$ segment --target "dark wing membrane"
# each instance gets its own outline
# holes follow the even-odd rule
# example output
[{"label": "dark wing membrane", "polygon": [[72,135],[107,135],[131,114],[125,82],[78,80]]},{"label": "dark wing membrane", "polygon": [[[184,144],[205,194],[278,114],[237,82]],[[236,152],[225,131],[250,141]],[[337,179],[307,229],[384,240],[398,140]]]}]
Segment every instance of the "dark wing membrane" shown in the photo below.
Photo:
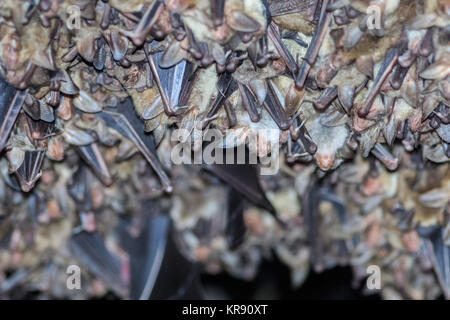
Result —
[{"label": "dark wing membrane", "polygon": [[431,261],[438,280],[445,295],[446,299],[450,299],[450,247],[444,243],[443,234],[443,230],[441,226],[435,225],[437,226],[425,227],[419,227],[419,234],[424,237],[429,239],[425,245],[425,248]]},{"label": "dark wing membrane", "polygon": [[104,110],[97,115],[103,119],[108,126],[118,131],[127,138],[133,141],[133,142],[141,153],[157,174],[165,190],[170,191],[172,188],[170,181],[156,155],[155,145],[153,136],[150,134],[146,134],[144,130],[144,123],[137,116],[131,99],[127,99],[123,103],[119,104],[116,110]]},{"label": "dark wing membrane", "polygon": [[229,72],[225,72],[221,74],[217,83],[217,88],[218,92],[217,96],[211,106],[207,115],[203,126],[206,127],[209,121],[220,109],[231,94],[237,89],[237,83],[233,80],[232,76]]},{"label": "dark wing membrane", "polygon": [[45,156],[45,151],[32,150],[30,151],[26,151],[24,160],[22,164],[16,172],[16,175],[20,183],[21,189],[25,192],[29,192],[34,186],[39,178],[41,174],[41,168],[43,160]]},{"label": "dark wing membrane", "polygon": [[308,228],[307,238],[310,246],[311,246],[311,261],[316,271],[320,271],[323,269],[322,252],[322,244],[320,234],[320,229],[321,219],[319,211],[320,191],[316,181],[312,181],[309,186],[302,199],[302,213],[305,218],[305,221]]},{"label": "dark wing membrane", "polygon": [[12,128],[21,109],[24,100],[27,92],[17,90],[11,85],[6,82],[4,78],[0,77],[0,153],[4,148]]},{"label": "dark wing membrane", "polygon": [[225,232],[226,238],[229,248],[233,250],[237,248],[244,240],[246,231],[246,227],[243,214],[244,214],[245,200],[237,191],[232,188],[230,188],[228,192],[228,198],[227,219]]},{"label": "dark wing membrane", "polygon": [[[236,164],[236,160],[234,164],[204,164],[203,167],[214,174],[232,187],[243,196],[256,205],[274,214],[275,214],[275,209],[266,197],[259,180],[259,167],[255,164]],[[224,149],[224,158],[227,153],[227,149]],[[234,154],[236,155],[236,150],[234,150]]]},{"label": "dark wing membrane", "polygon": [[78,209],[85,212],[92,210],[91,186],[89,180],[88,173],[89,175],[88,169],[84,165],[80,165],[74,173],[71,178],[70,182],[68,186],[68,190],[70,195],[74,200]]},{"label": "dark wing membrane", "polygon": [[190,63],[184,60],[180,62],[174,66],[170,68],[161,68],[159,65],[159,61],[164,52],[159,52],[151,56],[154,60],[157,72],[163,88],[171,106],[172,107],[182,106],[185,101],[181,101],[182,97],[186,95],[185,91],[188,90],[190,85],[192,88],[192,84],[190,80],[193,76],[195,71],[195,67]]},{"label": "dark wing membrane", "polygon": [[281,130],[285,130],[289,129],[290,125],[291,125],[290,120],[283,106],[278,98],[277,94],[273,85],[268,80],[268,89],[264,105],[271,116],[280,129]]},{"label": "dark wing membrane", "polygon": [[101,236],[96,232],[82,231],[73,235],[70,240],[70,247],[75,255],[83,265],[99,278],[103,280],[107,286],[114,290],[119,296],[126,296],[126,288],[122,280],[120,271],[121,269],[120,260],[107,249]]},{"label": "dark wing membrane", "polygon": [[200,269],[198,265],[191,262],[184,257],[179,250],[174,240],[174,231],[171,227],[167,240],[165,254],[162,263],[163,267],[160,271],[154,287],[150,297],[150,299],[204,299],[204,295],[200,280]]},{"label": "dark wing membrane", "polygon": [[130,284],[130,299],[149,299],[152,293],[153,289],[161,268],[166,249],[167,239],[169,228],[169,217],[161,214],[155,214],[145,218],[144,225],[138,237],[134,238],[130,236],[126,230],[122,230],[122,237],[123,245],[129,254],[131,275]]},{"label": "dark wing membrane", "polygon": [[99,149],[97,143],[93,143],[83,146],[79,146],[77,147],[81,157],[85,162],[93,171],[101,181],[104,185],[109,185],[113,182],[107,166]]}]

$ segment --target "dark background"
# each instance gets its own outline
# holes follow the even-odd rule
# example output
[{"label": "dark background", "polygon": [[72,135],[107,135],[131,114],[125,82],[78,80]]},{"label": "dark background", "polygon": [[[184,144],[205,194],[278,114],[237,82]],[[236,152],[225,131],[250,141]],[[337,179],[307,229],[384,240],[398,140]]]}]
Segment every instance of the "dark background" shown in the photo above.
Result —
[{"label": "dark background", "polygon": [[295,289],[291,288],[290,275],[290,270],[278,260],[275,259],[271,261],[264,261],[261,266],[256,278],[250,282],[239,280],[230,276],[224,272],[217,275],[211,275],[203,274],[201,280],[208,299],[222,299],[226,298],[233,299],[329,299],[333,300],[364,299],[377,300],[381,299],[380,294],[373,294],[368,296],[363,293],[363,287],[366,281],[362,281],[357,288],[352,287],[353,279],[351,267],[337,267],[320,273],[316,273],[311,270],[305,282],[299,288]]}]

